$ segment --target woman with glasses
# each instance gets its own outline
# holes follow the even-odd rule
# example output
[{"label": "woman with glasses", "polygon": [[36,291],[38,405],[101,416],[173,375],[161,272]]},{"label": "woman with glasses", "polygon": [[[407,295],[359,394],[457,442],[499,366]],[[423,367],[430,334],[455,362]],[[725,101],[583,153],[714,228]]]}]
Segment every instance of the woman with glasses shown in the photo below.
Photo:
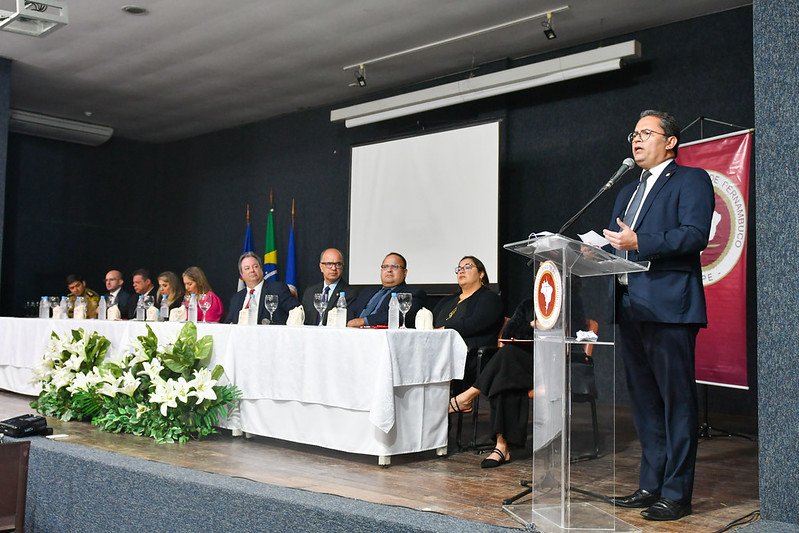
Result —
[{"label": "woman with glasses", "polygon": [[454,329],[459,333],[467,345],[468,351],[464,379],[453,381],[453,392],[457,393],[472,385],[477,373],[477,349],[483,346],[496,346],[498,336],[504,321],[502,304],[499,296],[488,288],[489,280],[484,264],[474,256],[465,256],[460,261],[455,271],[460,292],[442,299],[434,309],[434,327],[441,329]]}]

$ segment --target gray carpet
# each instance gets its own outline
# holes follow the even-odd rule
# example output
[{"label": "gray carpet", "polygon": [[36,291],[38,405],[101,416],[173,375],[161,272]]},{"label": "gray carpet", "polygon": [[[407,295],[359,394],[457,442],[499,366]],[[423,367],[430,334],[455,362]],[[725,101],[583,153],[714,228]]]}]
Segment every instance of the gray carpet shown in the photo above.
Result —
[{"label": "gray carpet", "polygon": [[742,528],[736,529],[737,532],[756,533],[796,533],[799,529],[799,525],[765,520],[760,520],[760,521]]},{"label": "gray carpet", "polygon": [[99,531],[130,532],[152,531],[191,532],[243,531],[248,532],[433,532],[463,533],[486,532],[508,533],[516,530],[404,508],[375,504],[336,496],[280,487],[148,461],[62,442],[33,437],[31,448],[26,516],[26,531],[52,533]]}]

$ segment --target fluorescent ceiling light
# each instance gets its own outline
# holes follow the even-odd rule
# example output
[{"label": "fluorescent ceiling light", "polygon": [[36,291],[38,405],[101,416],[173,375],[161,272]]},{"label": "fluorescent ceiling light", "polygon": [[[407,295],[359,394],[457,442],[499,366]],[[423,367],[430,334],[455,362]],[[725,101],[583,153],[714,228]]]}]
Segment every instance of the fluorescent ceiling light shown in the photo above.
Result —
[{"label": "fluorescent ceiling light", "polygon": [[16,0],[17,12],[0,10],[0,30],[32,36],[42,37],[49,34],[68,23],[67,5],[63,2],[54,0]]},{"label": "fluorescent ceiling light", "polygon": [[111,127],[82,122],[25,111],[10,109],[9,118],[9,131],[17,133],[64,141],[73,142],[86,145],[97,146],[110,139],[114,131]]},{"label": "fluorescent ceiling light", "polygon": [[620,68],[622,59],[640,56],[640,44],[635,40],[567,56],[468,79],[383,99],[338,109],[331,111],[331,122],[343,120],[348,128],[381,121],[476,100],[608,71]]}]

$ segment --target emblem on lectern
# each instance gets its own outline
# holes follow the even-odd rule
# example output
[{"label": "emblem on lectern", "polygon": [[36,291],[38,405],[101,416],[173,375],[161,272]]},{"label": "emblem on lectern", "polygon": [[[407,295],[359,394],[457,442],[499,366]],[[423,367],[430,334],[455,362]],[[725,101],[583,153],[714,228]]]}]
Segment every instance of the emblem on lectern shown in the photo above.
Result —
[{"label": "emblem on lectern", "polygon": [[557,322],[560,314],[562,295],[562,285],[561,276],[557,267],[552,261],[546,261],[541,264],[536,275],[533,294],[535,314],[539,329],[551,329]]}]

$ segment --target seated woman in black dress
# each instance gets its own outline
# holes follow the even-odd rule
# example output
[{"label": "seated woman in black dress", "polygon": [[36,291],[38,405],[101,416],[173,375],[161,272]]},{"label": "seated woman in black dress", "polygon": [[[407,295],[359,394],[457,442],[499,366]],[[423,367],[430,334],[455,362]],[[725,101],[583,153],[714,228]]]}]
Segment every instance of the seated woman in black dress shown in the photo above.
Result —
[{"label": "seated woman in black dress", "polygon": [[496,345],[498,335],[504,320],[501,298],[488,288],[489,281],[484,264],[474,256],[464,256],[455,270],[460,288],[460,293],[445,298],[438,303],[434,310],[434,327],[440,329],[454,329],[461,335],[468,349],[465,372],[463,381],[453,381],[453,392],[460,392],[473,383],[476,375],[477,358],[476,353],[478,348],[488,345]]},{"label": "seated woman in black dress", "polygon": [[[473,386],[450,400],[450,413],[459,411],[466,412],[471,411],[474,399],[483,391],[489,399],[491,432],[496,436],[496,446],[492,451],[481,463],[481,468],[491,468],[499,466],[510,461],[509,445],[525,447],[529,414],[529,398],[528,394],[533,382],[533,365],[532,344],[512,344],[508,343],[498,350],[485,366]],[[532,340],[534,331],[534,315],[532,299],[526,299],[518,305],[513,315],[502,330],[502,339]],[[578,297],[572,296],[572,319],[574,324],[583,323],[581,302]]]},{"label": "seated woman in black dress", "polygon": [[170,310],[177,308],[183,303],[184,297],[184,288],[183,284],[179,279],[176,273],[170,271],[166,271],[158,274],[158,284],[159,286],[156,305],[160,307],[162,299],[166,298]]}]

